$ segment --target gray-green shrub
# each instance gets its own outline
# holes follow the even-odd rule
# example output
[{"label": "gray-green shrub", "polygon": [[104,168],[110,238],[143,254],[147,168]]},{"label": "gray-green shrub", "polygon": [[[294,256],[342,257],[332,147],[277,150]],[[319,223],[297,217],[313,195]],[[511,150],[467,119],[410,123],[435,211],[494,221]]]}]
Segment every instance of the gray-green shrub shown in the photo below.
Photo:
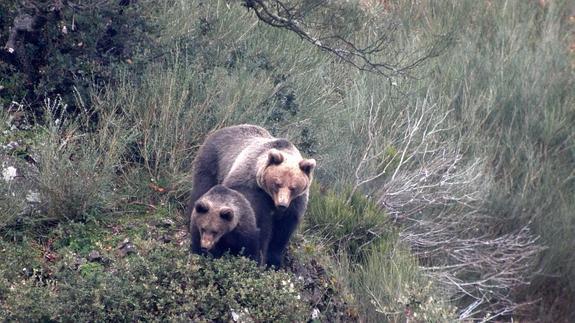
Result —
[{"label": "gray-green shrub", "polygon": [[79,117],[72,120],[65,113],[66,106],[59,100],[52,101],[46,100],[43,126],[38,127],[42,134],[42,140],[32,147],[38,168],[38,177],[36,181],[40,201],[39,212],[34,212],[29,220],[33,222],[57,222],[63,220],[70,221],[83,219],[90,213],[118,207],[119,199],[115,192],[118,186],[117,174],[121,169],[121,162],[131,135],[131,131],[120,117],[115,116],[115,111],[98,111],[102,120],[92,132],[83,131],[89,126],[89,116]]}]

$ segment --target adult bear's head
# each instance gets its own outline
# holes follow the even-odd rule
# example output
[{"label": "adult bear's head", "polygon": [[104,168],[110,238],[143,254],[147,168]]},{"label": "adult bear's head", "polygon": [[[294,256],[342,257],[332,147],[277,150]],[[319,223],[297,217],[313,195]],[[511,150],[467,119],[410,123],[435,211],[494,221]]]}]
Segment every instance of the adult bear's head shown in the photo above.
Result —
[{"label": "adult bear's head", "polygon": [[273,201],[276,208],[283,210],[287,209],[293,199],[306,193],[311,183],[313,171],[317,162],[313,159],[303,159],[298,152],[282,151],[275,149],[268,150],[267,162],[265,168],[259,172],[257,180],[260,187],[269,194]]}]

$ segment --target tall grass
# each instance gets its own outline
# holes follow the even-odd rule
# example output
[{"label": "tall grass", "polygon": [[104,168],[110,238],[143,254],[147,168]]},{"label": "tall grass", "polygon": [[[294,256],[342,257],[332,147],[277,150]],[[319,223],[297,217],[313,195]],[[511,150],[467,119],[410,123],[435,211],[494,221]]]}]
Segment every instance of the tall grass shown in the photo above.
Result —
[{"label": "tall grass", "polygon": [[[500,2],[397,1],[386,11],[373,11],[399,20],[397,39],[404,49],[395,53],[402,55],[426,48],[436,35],[451,33],[454,43],[444,54],[414,72],[415,78],[395,78],[391,80],[359,72],[332,59],[290,34],[262,25],[244,10],[221,1],[201,5],[195,2],[174,2],[159,6],[155,21],[166,30],[157,40],[164,54],[145,68],[141,78],[120,84],[109,103],[118,102],[139,131],[138,150],[151,176],[164,176],[186,188],[186,174],[193,151],[209,130],[235,123],[248,122],[265,126],[277,135],[288,137],[319,159],[318,180],[345,188],[351,183],[356,189],[376,197],[399,220],[417,220],[402,236],[409,242],[415,233],[448,219],[452,225],[446,226],[462,239],[487,237],[495,242],[498,236],[525,238],[530,247],[527,257],[516,261],[523,281],[539,271],[525,294],[538,295],[543,288],[568,286],[567,295],[573,295],[572,279],[575,269],[567,248],[573,241],[570,235],[573,223],[573,132],[569,126],[573,120],[573,74],[567,49],[566,0],[542,6],[535,2],[504,1]],[[542,255],[538,267],[528,267],[536,251],[536,234],[548,248]],[[456,276],[463,281],[485,273],[479,267]],[[449,253],[425,260],[431,264],[444,263],[451,258]],[[503,297],[510,297],[519,285],[504,286]]]},{"label": "tall grass", "polygon": [[[132,132],[114,110],[98,110],[101,121],[91,132],[86,132],[87,127],[91,127],[91,115],[85,114],[72,118],[66,114],[66,104],[57,98],[52,100],[46,98],[42,120],[36,120],[40,125],[30,130],[23,131],[22,139],[18,135],[20,130],[13,130],[12,135],[20,145],[33,145],[32,151],[15,152],[27,157],[33,164],[22,161],[18,167],[31,169],[25,173],[24,183],[14,185],[32,185],[25,194],[15,194],[16,188],[3,187],[2,205],[0,209],[0,229],[17,225],[28,224],[34,227],[52,223],[83,220],[88,216],[118,207],[121,198],[116,192],[119,185],[117,177],[122,168],[122,163]],[[25,142],[25,136],[30,136],[32,142]]]},{"label": "tall grass", "polygon": [[115,192],[119,184],[117,180],[117,172],[121,170],[122,159],[131,136],[131,131],[122,120],[109,111],[101,111],[100,117],[101,121],[93,133],[86,133],[81,129],[89,124],[89,116],[81,116],[71,120],[65,113],[66,108],[60,100],[53,101],[47,100],[42,131],[44,132],[42,142],[38,147],[38,173],[37,183],[39,191],[42,215],[39,220],[44,221],[79,220],[83,219],[92,212],[116,207],[119,200]]},{"label": "tall grass", "polygon": [[[441,23],[443,11],[450,9],[458,29],[456,45],[427,69],[432,77],[422,79],[418,85],[435,94],[439,106],[454,111],[447,122],[457,133],[450,139],[460,141],[466,149],[468,156],[480,156],[491,165],[485,169],[486,176],[492,176],[495,181],[489,188],[488,197],[480,209],[492,217],[492,222],[498,224],[500,234],[528,224],[548,248],[540,257],[539,265],[531,270],[540,273],[532,279],[531,286],[524,293],[543,296],[548,293],[562,293],[570,300],[575,290],[573,283],[575,267],[568,250],[574,242],[572,235],[575,183],[573,176],[575,140],[572,124],[575,113],[574,72],[568,50],[570,25],[567,18],[569,1],[557,1],[541,5],[536,2],[504,1],[499,2],[464,2],[456,6],[439,2],[423,3],[421,8],[427,18],[426,23],[433,25]],[[568,315],[561,310],[546,317]]]},{"label": "tall grass", "polygon": [[160,26],[154,45],[162,50],[157,53],[144,44],[134,59],[134,65],[119,72],[119,81],[110,85],[104,92],[95,94],[94,102],[103,109],[119,111],[134,134],[134,139],[130,146],[133,162],[143,165],[147,175],[132,175],[127,179],[135,186],[142,185],[141,181],[133,178],[148,178],[158,182],[179,197],[184,196],[190,189],[190,167],[195,151],[209,132],[228,125],[248,122],[266,126],[273,132],[280,133],[279,125],[285,126],[286,121],[291,119],[303,109],[302,102],[306,94],[316,90],[308,83],[296,84],[295,77],[305,78],[306,69],[316,65],[324,57],[291,35],[264,28],[248,13],[240,7],[230,6],[223,1],[206,4],[173,1],[169,3],[147,3],[153,15],[150,19]]},{"label": "tall grass", "polygon": [[341,194],[314,184],[308,210],[304,219],[304,234],[316,238],[332,252],[335,270],[344,284],[353,294],[362,320],[369,322],[401,322],[411,319],[436,322],[450,321],[455,319],[455,310],[449,301],[449,293],[443,290],[420,269],[416,258],[409,252],[409,247],[401,242],[396,228],[388,216],[378,206],[375,202],[357,192],[353,193],[350,188]]},{"label": "tall grass", "polygon": [[447,322],[456,320],[456,308],[452,305],[447,296],[450,292],[442,289],[434,280],[429,279],[421,270],[416,259],[409,251],[408,246],[402,245],[396,237],[390,236],[389,240],[372,246],[364,264],[351,264],[345,256],[338,258],[339,264],[337,269],[355,295],[363,319],[367,322],[403,322],[412,320],[427,322]]}]

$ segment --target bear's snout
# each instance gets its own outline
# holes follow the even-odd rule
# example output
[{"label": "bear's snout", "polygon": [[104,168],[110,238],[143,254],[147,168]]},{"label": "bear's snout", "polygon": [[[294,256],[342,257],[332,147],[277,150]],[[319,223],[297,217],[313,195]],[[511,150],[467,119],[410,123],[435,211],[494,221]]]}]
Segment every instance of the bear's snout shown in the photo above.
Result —
[{"label": "bear's snout", "polygon": [[283,211],[289,207],[291,201],[290,190],[288,189],[280,189],[275,196],[274,200],[276,208],[277,208]]},{"label": "bear's snout", "polygon": [[205,250],[210,250],[213,248],[214,244],[214,238],[211,236],[202,236],[201,241],[201,248]]}]

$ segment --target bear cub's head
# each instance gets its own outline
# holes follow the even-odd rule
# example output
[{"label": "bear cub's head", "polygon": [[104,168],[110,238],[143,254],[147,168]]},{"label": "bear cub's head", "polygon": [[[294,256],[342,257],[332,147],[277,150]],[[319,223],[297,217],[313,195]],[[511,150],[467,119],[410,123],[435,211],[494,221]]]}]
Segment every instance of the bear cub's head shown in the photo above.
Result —
[{"label": "bear cub's head", "polygon": [[285,152],[275,149],[270,149],[267,158],[267,165],[258,179],[259,186],[270,195],[277,209],[284,210],[288,208],[293,199],[306,193],[311,183],[313,171],[316,165],[315,159],[304,159],[297,153]]},{"label": "bear cub's head", "polygon": [[252,207],[246,204],[238,192],[221,185],[215,186],[199,198],[194,205],[191,216],[192,225],[196,226],[200,234],[201,240],[201,248],[207,251],[212,250],[223,236],[232,231],[237,227],[241,216],[240,212],[250,212]]}]

